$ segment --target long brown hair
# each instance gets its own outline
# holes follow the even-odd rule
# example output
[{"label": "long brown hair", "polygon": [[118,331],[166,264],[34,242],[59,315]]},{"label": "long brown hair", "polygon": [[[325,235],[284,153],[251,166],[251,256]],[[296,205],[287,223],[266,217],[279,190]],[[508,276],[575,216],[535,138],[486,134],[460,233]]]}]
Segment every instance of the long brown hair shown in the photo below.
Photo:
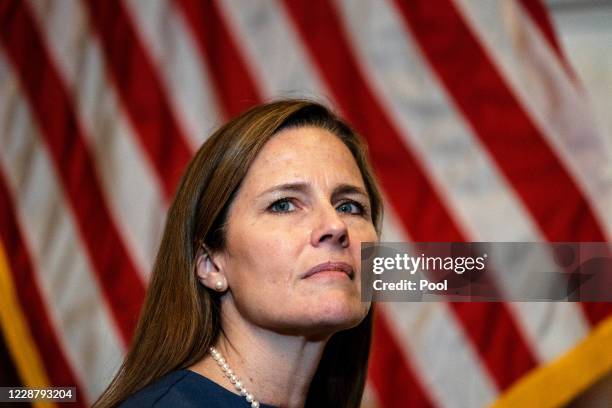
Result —
[{"label": "long brown hair", "polygon": [[[323,105],[308,100],[282,100],[257,106],[247,111],[218,129],[201,147],[188,165],[168,214],[165,228],[137,328],[125,360],[111,383],[94,405],[99,408],[114,407],[131,395],[167,373],[188,367],[202,359],[220,332],[220,297],[197,282],[195,270],[196,253],[202,242],[212,251],[223,249],[225,244],[225,224],[228,210],[252,162],[268,140],[281,130],[294,127],[313,126],[327,130],[339,137],[352,153],[361,172],[371,203],[372,221],[380,237],[383,207],[380,194],[367,159],[366,144],[348,125]],[[365,319],[356,327],[334,334],[328,342],[310,387],[306,402],[307,406],[359,407],[365,382],[372,328],[373,307]]]}]

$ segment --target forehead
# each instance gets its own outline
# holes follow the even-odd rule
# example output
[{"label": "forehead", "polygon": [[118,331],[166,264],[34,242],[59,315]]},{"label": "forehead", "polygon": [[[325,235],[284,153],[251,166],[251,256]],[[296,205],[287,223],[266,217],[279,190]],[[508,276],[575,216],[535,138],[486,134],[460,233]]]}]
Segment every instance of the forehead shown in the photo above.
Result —
[{"label": "forehead", "polygon": [[349,183],[363,187],[363,182],[359,168],[349,149],[337,136],[326,130],[314,127],[301,127],[287,129],[273,136],[262,149],[252,164],[245,180],[245,184],[256,184],[252,187],[262,187],[294,181],[301,181],[326,184],[331,187],[338,183]]}]

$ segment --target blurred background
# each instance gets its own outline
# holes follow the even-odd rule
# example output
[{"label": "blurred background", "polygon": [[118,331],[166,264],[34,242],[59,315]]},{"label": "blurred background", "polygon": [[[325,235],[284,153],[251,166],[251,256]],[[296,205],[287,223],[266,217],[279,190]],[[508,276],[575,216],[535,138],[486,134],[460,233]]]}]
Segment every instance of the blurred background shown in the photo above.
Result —
[{"label": "blurred background", "polygon": [[[77,386],[78,406],[89,406],[109,383],[130,341],[164,223],[165,214],[184,166],[199,146],[218,125],[252,105],[282,97],[309,97],[333,106],[365,137],[387,202],[383,241],[610,241],[612,227],[612,2],[592,0],[324,0],[302,1],[232,0],[103,0],[0,0],[0,381],[0,385]],[[612,405],[612,305],[608,303],[387,303],[379,305],[364,407],[607,407]]]}]

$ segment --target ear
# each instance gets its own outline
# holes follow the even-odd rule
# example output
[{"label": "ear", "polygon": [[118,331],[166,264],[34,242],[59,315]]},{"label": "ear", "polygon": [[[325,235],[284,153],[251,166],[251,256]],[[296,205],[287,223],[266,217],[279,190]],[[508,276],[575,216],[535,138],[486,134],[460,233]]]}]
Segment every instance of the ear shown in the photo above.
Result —
[{"label": "ear", "polygon": [[196,271],[199,282],[209,288],[218,292],[223,292],[227,290],[228,286],[227,280],[224,274],[217,264],[215,263],[210,251],[206,247],[202,246],[198,250],[196,254]]}]

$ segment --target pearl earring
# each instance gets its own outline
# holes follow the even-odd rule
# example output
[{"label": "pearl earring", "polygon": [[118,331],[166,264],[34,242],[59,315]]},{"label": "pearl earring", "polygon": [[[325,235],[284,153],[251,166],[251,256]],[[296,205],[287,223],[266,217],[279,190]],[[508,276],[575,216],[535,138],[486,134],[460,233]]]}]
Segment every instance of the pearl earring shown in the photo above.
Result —
[{"label": "pearl earring", "polygon": [[222,281],[221,280],[217,280],[215,284],[215,288],[217,291],[221,291],[223,289],[224,285]]}]

